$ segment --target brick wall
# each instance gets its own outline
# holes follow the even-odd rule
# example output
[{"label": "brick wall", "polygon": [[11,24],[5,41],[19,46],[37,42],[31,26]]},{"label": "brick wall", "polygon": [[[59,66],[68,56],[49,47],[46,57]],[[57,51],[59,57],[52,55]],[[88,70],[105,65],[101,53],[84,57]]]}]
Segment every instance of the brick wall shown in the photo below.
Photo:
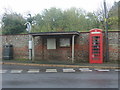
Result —
[{"label": "brick wall", "polygon": [[[28,35],[2,35],[4,36],[0,36],[1,39],[2,37],[2,45],[10,44],[13,45],[13,52],[14,54],[13,55],[14,59],[28,59],[28,44],[27,46],[28,42]],[[0,47],[1,49],[3,48],[1,47]]]},{"label": "brick wall", "polygon": [[[57,39],[57,49],[53,50],[48,50],[47,47],[47,39],[44,37],[37,36],[39,37],[35,37],[35,59],[38,60],[57,60],[62,61],[60,60],[65,61],[65,60],[67,61],[71,61],[71,47],[60,47],[59,44],[59,36]],[[1,39],[2,37],[2,40],[0,42],[0,59],[2,56],[2,45],[4,45],[8,43],[13,45],[14,55],[14,59],[28,59],[28,35],[26,34],[24,35],[6,35],[0,36]],[[76,37],[75,38],[75,60],[79,62],[88,62],[89,60],[89,32],[83,32],[85,33],[80,33],[80,35]],[[109,32],[108,37],[109,35],[109,50],[110,60],[118,60],[118,32]],[[103,52],[105,56],[105,46],[103,42],[104,49]],[[105,43],[105,38],[104,41]]]},{"label": "brick wall", "polygon": [[108,34],[109,40],[109,52],[110,60],[118,60],[119,52],[118,53],[119,49],[118,51],[118,46],[120,43],[118,42],[119,34],[120,32],[111,32]]},{"label": "brick wall", "polygon": [[84,62],[89,60],[89,33],[81,33],[77,39],[76,37],[75,51],[75,58],[79,63],[79,60]]},{"label": "brick wall", "polygon": [[2,36],[0,36],[0,60],[2,57]]}]

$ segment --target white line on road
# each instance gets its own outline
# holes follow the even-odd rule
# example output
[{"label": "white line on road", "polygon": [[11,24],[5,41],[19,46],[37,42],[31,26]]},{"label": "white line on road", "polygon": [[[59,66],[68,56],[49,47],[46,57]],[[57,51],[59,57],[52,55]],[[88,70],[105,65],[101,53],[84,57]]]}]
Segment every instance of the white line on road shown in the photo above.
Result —
[{"label": "white line on road", "polygon": [[106,69],[95,69],[98,71],[103,72],[107,72],[111,70]]},{"label": "white line on road", "polygon": [[80,68],[78,69],[82,72],[91,72],[93,71],[88,68]]},{"label": "white line on road", "polygon": [[63,69],[63,72],[75,72],[75,70],[73,69]]},{"label": "white line on road", "polygon": [[120,70],[119,69],[114,70],[117,72],[119,72]]},{"label": "white line on road", "polygon": [[89,68],[79,68],[79,70],[89,70]]},{"label": "white line on road", "polygon": [[92,72],[92,70],[79,70],[82,72]]},{"label": "white line on road", "polygon": [[46,72],[57,72],[57,69],[46,69]]},{"label": "white line on road", "polygon": [[0,75],[2,73],[6,73],[8,71],[6,70],[0,70]]},{"label": "white line on road", "polygon": [[[109,72],[111,70],[107,69],[94,69],[94,70],[87,68],[79,68],[80,72],[91,72],[95,70],[95,71],[104,72]],[[39,73],[40,71],[40,69],[29,69],[25,72],[30,73]],[[66,72],[75,72],[77,71],[73,68],[66,68],[62,69],[64,74],[65,71]],[[9,72],[14,74],[15,73],[20,73],[18,74],[22,73],[23,70],[19,69],[16,69],[12,70]],[[57,69],[45,69],[45,72],[58,72]],[[9,70],[0,70],[0,73],[5,73]],[[118,72],[120,71],[120,69],[116,69],[113,71]]]},{"label": "white line on road", "polygon": [[29,68],[28,73],[39,73],[39,69],[30,69]]},{"label": "white line on road", "polygon": [[11,70],[11,73],[20,73],[24,70]]}]

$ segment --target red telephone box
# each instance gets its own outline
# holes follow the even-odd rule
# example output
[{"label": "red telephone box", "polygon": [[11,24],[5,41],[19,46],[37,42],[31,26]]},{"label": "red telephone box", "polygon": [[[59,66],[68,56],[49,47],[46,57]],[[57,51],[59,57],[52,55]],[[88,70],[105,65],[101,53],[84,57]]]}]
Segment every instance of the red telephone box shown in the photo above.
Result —
[{"label": "red telephone box", "polygon": [[90,30],[90,40],[89,44],[90,42],[89,47],[89,62],[92,63],[103,63],[103,39],[102,30],[100,29],[94,29]]}]

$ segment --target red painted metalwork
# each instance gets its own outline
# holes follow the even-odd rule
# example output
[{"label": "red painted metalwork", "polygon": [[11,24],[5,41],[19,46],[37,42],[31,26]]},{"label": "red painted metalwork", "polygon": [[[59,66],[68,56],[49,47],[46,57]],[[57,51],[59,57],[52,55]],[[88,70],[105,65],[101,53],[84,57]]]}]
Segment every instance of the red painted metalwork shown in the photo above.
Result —
[{"label": "red painted metalwork", "polygon": [[103,63],[103,37],[102,30],[100,29],[94,29],[90,30],[90,37],[89,41],[90,39],[89,46],[89,62],[92,63]]}]

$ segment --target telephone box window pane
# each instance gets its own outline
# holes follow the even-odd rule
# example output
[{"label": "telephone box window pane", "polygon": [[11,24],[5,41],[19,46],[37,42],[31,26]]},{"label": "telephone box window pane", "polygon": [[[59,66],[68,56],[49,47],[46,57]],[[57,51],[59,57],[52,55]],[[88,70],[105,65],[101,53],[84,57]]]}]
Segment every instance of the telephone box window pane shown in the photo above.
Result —
[{"label": "telephone box window pane", "polygon": [[47,39],[47,49],[56,49],[56,39],[52,38],[51,39]]},{"label": "telephone box window pane", "polygon": [[60,46],[63,47],[69,47],[70,45],[70,38],[61,38],[60,41]]}]

